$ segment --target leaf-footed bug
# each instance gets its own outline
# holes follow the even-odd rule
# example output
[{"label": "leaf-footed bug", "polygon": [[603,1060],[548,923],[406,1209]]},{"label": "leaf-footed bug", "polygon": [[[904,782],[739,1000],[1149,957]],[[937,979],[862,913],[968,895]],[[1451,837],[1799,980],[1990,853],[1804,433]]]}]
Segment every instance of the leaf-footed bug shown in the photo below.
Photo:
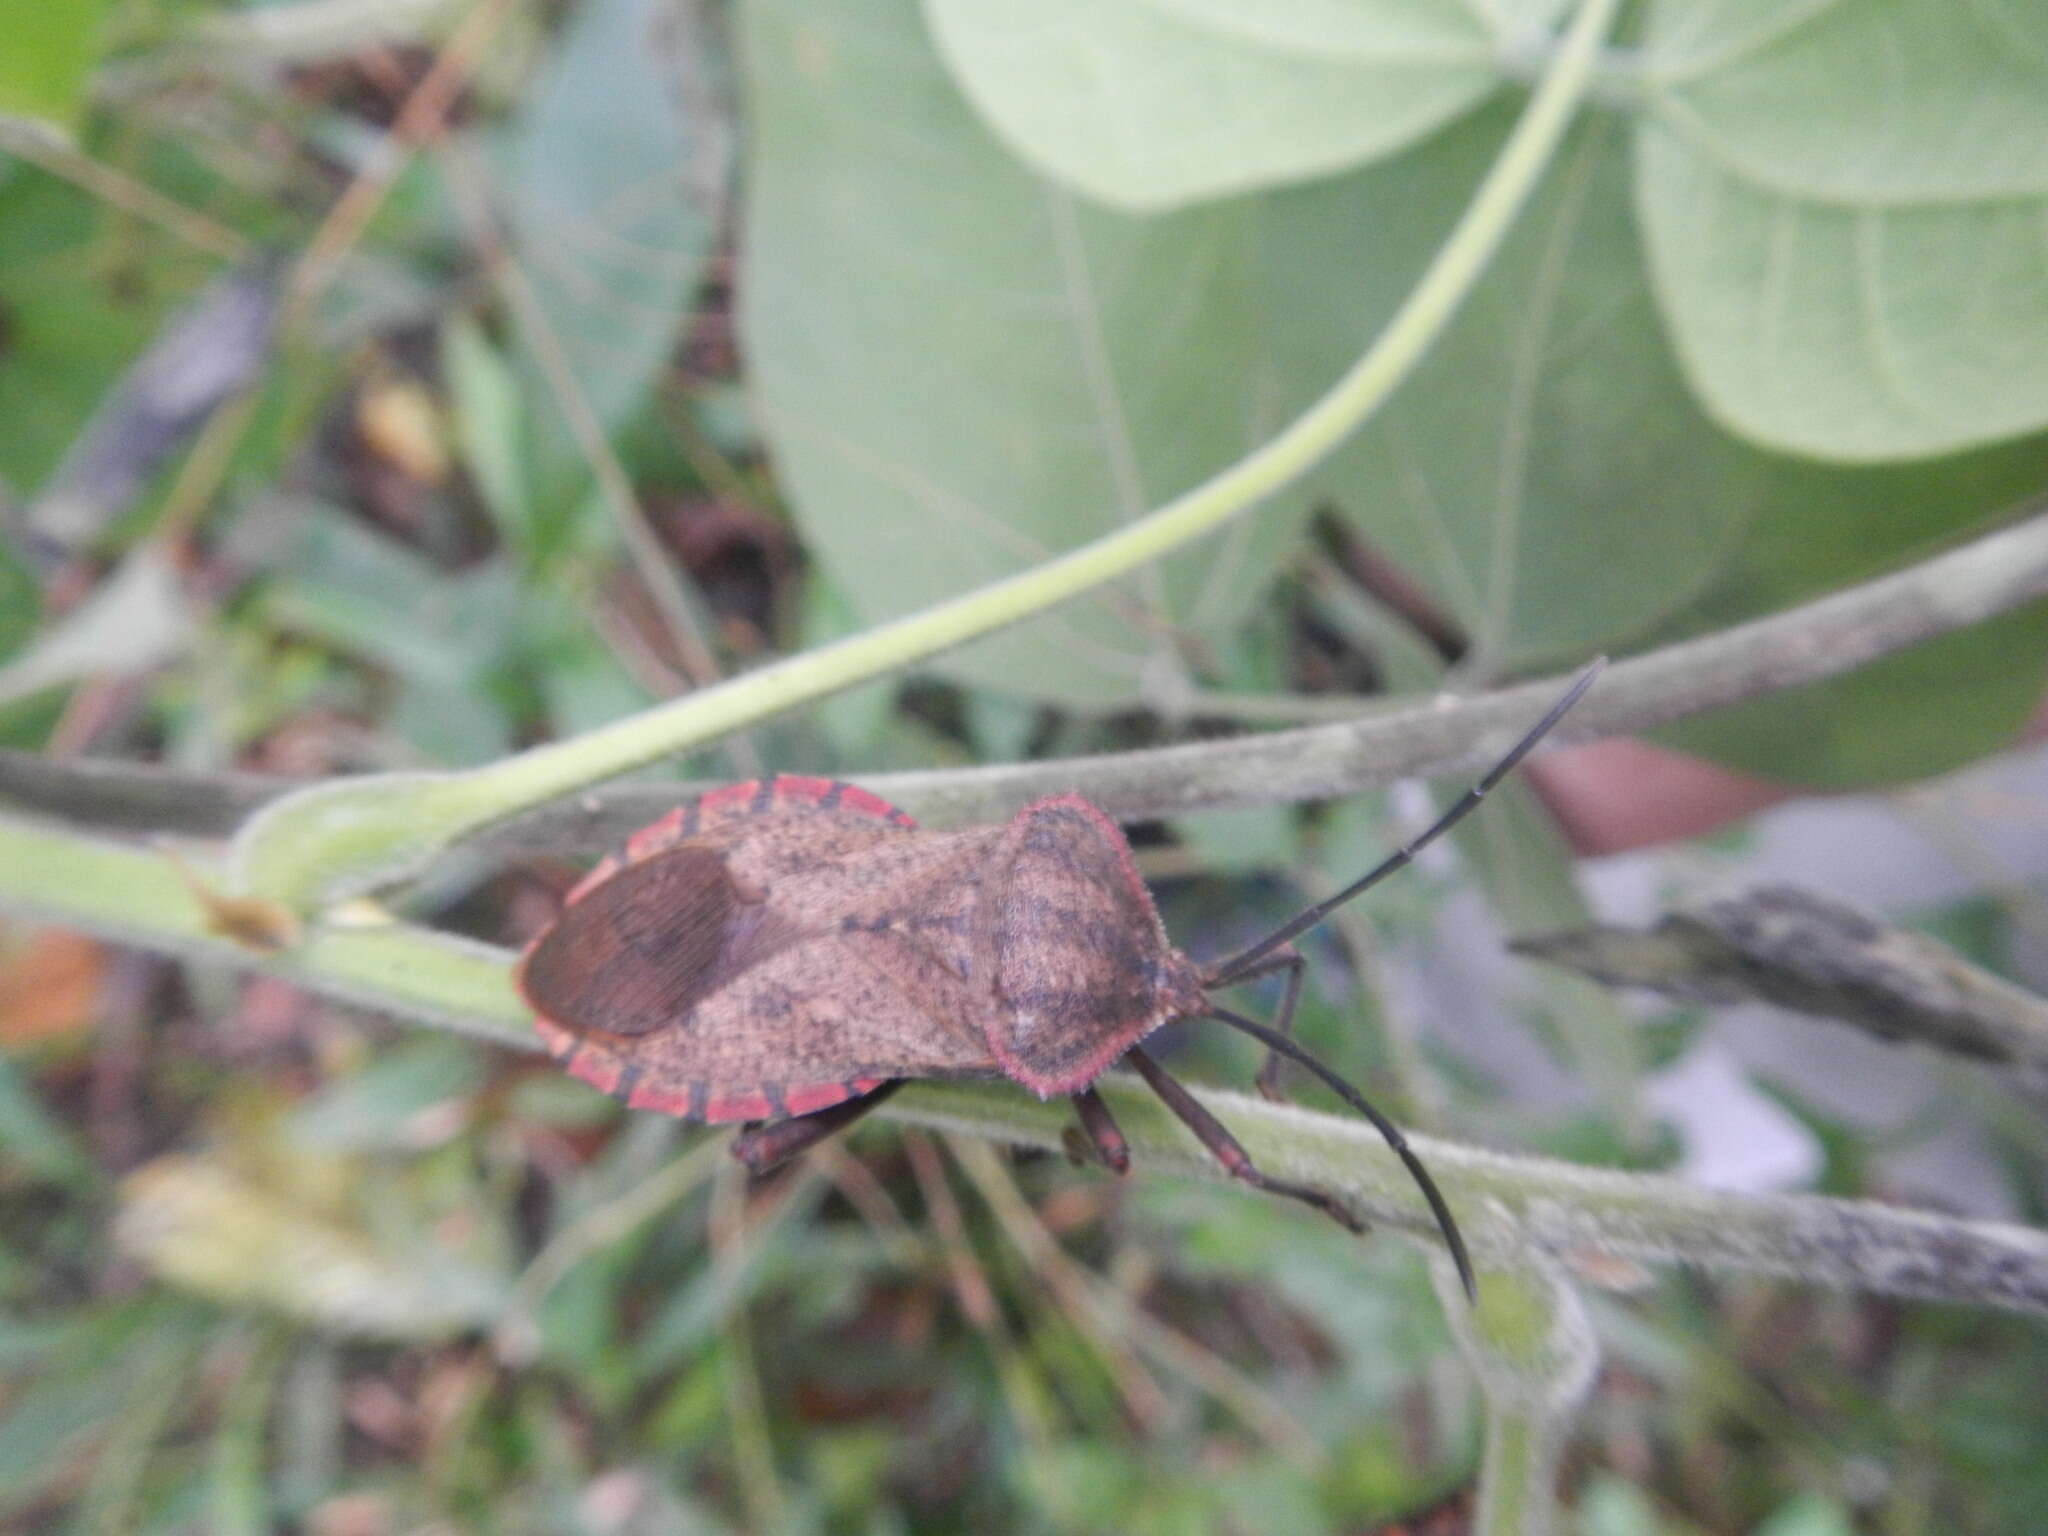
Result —
[{"label": "leaf-footed bug", "polygon": [[[1305,963],[1291,943],[1338,907],[1402,867],[1479,803],[1590,688],[1605,662],[1596,660],[1502,759],[1422,832],[1352,883],[1239,953],[1204,968],[1170,946],[1122,831],[1098,807],[1075,793],[1038,799],[1005,823],[929,832],[876,796],[842,781],[785,776],[712,790],[643,829],[572,888],[561,914],[526,946],[516,978],[550,1053],[572,1073],[632,1106],[705,1122],[747,1122],[732,1150],[757,1172],[798,1153],[869,1111],[910,1078],[1006,1076],[1044,1097],[1071,1096],[1088,1139],[1111,1169],[1128,1169],[1128,1147],[1093,1083],[1111,1064],[1125,1060],[1238,1180],[1315,1207],[1355,1231],[1363,1224],[1327,1191],[1263,1174],[1228,1130],[1141,1047],[1145,1036],[1168,1021],[1211,1016],[1307,1068],[1377,1128],[1423,1193],[1470,1297],[1476,1288],[1464,1241],[1442,1194],[1397,1127],[1289,1035]],[[1211,992],[1278,971],[1286,977],[1275,1025],[1265,1026],[1211,1000]]]}]

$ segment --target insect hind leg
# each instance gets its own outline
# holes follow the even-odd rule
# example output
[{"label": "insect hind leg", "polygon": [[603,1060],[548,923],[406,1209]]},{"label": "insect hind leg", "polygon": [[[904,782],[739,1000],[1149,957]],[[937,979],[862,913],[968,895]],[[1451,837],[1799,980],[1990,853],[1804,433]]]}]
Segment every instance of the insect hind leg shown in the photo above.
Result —
[{"label": "insect hind leg", "polygon": [[1333,1195],[1316,1187],[1272,1177],[1256,1167],[1242,1145],[1201,1103],[1140,1048],[1134,1047],[1125,1058],[1232,1176],[1254,1188],[1299,1201],[1318,1210],[1354,1233],[1368,1231],[1367,1224]]},{"label": "insect hind leg", "polygon": [[800,1117],[770,1123],[750,1122],[734,1137],[730,1147],[733,1156],[755,1174],[763,1174],[783,1164],[860,1119],[903,1086],[903,1079],[888,1081],[864,1095]]}]

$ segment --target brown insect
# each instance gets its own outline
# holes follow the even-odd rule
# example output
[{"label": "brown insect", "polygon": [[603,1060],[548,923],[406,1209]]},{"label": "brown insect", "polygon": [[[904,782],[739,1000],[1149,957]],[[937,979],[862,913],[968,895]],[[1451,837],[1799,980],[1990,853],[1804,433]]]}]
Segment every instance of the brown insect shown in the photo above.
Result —
[{"label": "brown insect", "polygon": [[[842,781],[786,776],[712,790],[638,832],[572,889],[559,916],[526,947],[516,977],[549,1050],[570,1072],[630,1105],[703,1122],[746,1122],[733,1152],[756,1171],[786,1159],[860,1117],[911,1078],[1007,1076],[1043,1097],[1069,1096],[1100,1159],[1121,1174],[1129,1165],[1128,1147],[1093,1083],[1114,1062],[1127,1062],[1240,1181],[1312,1205],[1355,1231],[1363,1224],[1328,1192],[1263,1174],[1228,1130],[1139,1044],[1169,1020],[1212,1016],[1264,1043],[1270,1052],[1262,1087],[1283,1055],[1306,1067],[1373,1123],[1404,1162],[1431,1207],[1469,1295],[1474,1283],[1464,1244],[1444,1199],[1396,1126],[1289,1036],[1305,963],[1291,941],[1399,867],[1475,807],[1589,688],[1602,663],[1596,662],[1504,758],[1424,832],[1339,893],[1307,909],[1243,952],[1204,968],[1170,946],[1124,835],[1100,808],[1074,793],[1034,801],[1005,824],[927,832],[876,796]],[[1213,991],[1283,971],[1286,981],[1273,1028],[1215,1003]]]}]

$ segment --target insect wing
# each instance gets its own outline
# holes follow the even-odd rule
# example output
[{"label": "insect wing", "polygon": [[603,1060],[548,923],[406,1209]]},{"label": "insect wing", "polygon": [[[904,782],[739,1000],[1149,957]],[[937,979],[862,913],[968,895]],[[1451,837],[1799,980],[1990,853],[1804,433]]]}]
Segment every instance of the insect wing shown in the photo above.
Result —
[{"label": "insect wing", "polygon": [[798,936],[761,902],[744,900],[718,852],[686,845],[629,866],[581,895],[523,958],[519,973],[520,988],[537,1013],[568,1031],[635,1038],[676,1023],[733,978]]},{"label": "insect wing", "polygon": [[644,829],[573,891],[561,917],[530,946],[517,977],[550,1052],[575,1075],[635,1106],[702,1120],[760,1119],[809,1113],[856,1096],[893,1077],[955,1075],[994,1069],[985,1045],[968,1025],[970,1010],[960,976],[925,944],[863,926],[857,907],[879,893],[869,877],[915,859],[909,817],[851,785],[786,777],[712,792]]},{"label": "insect wing", "polygon": [[882,935],[829,933],[801,937],[736,974],[665,1027],[625,1038],[609,1032],[550,1031],[544,1016],[541,1033],[571,1073],[634,1106],[710,1122],[767,1119],[809,1113],[858,1095],[891,1078],[967,1075],[995,1069],[984,1044],[959,1026],[965,1015],[960,985],[922,951]]}]

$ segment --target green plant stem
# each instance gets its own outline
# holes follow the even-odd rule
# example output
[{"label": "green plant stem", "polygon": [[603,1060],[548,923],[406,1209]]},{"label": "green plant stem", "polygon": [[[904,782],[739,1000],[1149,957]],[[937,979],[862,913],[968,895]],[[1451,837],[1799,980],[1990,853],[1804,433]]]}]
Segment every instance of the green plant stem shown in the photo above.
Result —
[{"label": "green plant stem", "polygon": [[0,815],[0,908],[41,916],[97,934],[195,960],[210,960],[278,976],[327,996],[491,1040],[518,1049],[537,1049],[528,1017],[511,985],[505,950],[408,925],[319,928],[290,951],[260,954],[211,932],[206,915],[168,857],[148,849],[101,840],[25,820]]},{"label": "green plant stem", "polygon": [[[1477,1258],[1497,1265],[1519,1263],[1527,1248],[1573,1258],[1681,1263],[1780,1276],[1828,1286],[2048,1313],[2048,1233],[2012,1224],[1961,1220],[1877,1203],[1802,1196],[1739,1196],[1691,1187],[1667,1178],[1584,1168],[1418,1136],[1411,1138],[1460,1215]],[[191,958],[276,975],[325,995],[531,1051],[539,1045],[510,983],[506,951],[408,925],[317,929],[289,952],[258,953],[207,932],[204,912],[166,859],[151,852],[0,815],[0,907]],[[1431,1222],[1404,1170],[1369,1127],[1357,1121],[1231,1093],[1201,1093],[1269,1172],[1326,1185],[1381,1222],[1430,1240]],[[1071,1113],[1065,1102],[1045,1103],[1001,1082],[934,1082],[896,1096],[882,1112],[900,1121],[1056,1150]],[[1221,1179],[1227,1175],[1157,1100],[1133,1083],[1112,1076],[1101,1085],[1139,1163],[1147,1169]]]},{"label": "green plant stem", "polygon": [[1447,1263],[1432,1268],[1451,1329],[1477,1380],[1487,1407],[1474,1536],[1548,1536],[1557,1526],[1559,1470],[1572,1423],[1596,1375],[1599,1357],[1598,1341],[1578,1291],[1555,1259],[1537,1251],[1516,1271],[1489,1271],[1481,1277],[1478,1307],[1464,1308],[1457,1278]]},{"label": "green plant stem", "polygon": [[208,1529],[224,1536],[253,1535],[271,1527],[265,1433],[280,1379],[291,1354],[292,1336],[283,1323],[267,1322],[249,1343],[249,1355],[224,1404],[214,1439],[211,1510]]},{"label": "green plant stem", "polygon": [[464,774],[382,775],[309,789],[275,802],[253,817],[237,838],[233,865],[238,889],[307,913],[341,897],[408,876],[449,843],[484,826],[859,682],[911,665],[1116,579],[1197,539],[1298,478],[1369,418],[1424,356],[1504,238],[1572,120],[1619,0],[1582,0],[1552,62],[1488,175],[1429,267],[1380,336],[1330,390],[1272,439],[1227,469],[1138,521],[1053,560],[924,611],[575,738],[545,745]]},{"label": "green plant stem", "polygon": [[1472,1527],[1474,1536],[1549,1536],[1557,1527],[1557,1477],[1565,1438],[1561,1427],[1554,1428],[1525,1406],[1502,1406],[1489,1401],[1483,1427],[1484,1438],[1478,1478],[1478,1506]]}]

